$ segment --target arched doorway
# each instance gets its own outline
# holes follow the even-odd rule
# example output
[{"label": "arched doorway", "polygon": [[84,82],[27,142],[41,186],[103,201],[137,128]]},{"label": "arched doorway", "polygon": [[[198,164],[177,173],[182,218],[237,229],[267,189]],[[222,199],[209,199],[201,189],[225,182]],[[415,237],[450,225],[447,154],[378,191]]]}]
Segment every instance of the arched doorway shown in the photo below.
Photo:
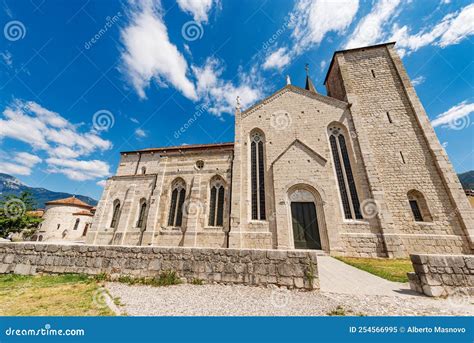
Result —
[{"label": "arched doorway", "polygon": [[291,188],[288,193],[289,201],[289,212],[290,216],[293,241],[293,245],[295,249],[306,249],[325,250],[326,246],[325,227],[324,216],[321,198],[314,188],[304,185],[298,185]]}]

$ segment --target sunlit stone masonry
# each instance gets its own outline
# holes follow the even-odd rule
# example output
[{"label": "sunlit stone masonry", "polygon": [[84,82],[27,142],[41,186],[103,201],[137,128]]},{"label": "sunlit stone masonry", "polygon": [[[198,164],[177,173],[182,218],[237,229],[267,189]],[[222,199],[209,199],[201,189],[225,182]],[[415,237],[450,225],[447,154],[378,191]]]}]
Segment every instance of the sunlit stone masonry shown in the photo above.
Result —
[{"label": "sunlit stone masonry", "polygon": [[[238,99],[235,114],[235,141],[230,143],[155,148],[122,152],[116,175],[108,179],[86,239],[88,244],[115,245],[170,246],[251,249],[317,249],[336,255],[404,257],[411,253],[472,254],[474,245],[474,215],[451,164],[437,137],[392,42],[368,47],[334,52],[325,81],[327,96],[318,93],[307,75],[304,89],[292,84],[288,76],[287,85],[248,109],[241,109]],[[188,126],[200,118],[189,118]]]}]

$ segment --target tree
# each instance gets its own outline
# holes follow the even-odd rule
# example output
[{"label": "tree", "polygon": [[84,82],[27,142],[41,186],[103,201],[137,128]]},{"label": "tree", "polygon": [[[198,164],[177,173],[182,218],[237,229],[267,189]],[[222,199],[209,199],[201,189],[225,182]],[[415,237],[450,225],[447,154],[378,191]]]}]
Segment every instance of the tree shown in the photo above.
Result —
[{"label": "tree", "polygon": [[28,212],[34,210],[35,202],[30,192],[22,192],[20,196],[11,195],[7,195],[0,199],[0,237],[5,238],[11,233],[16,233],[23,232],[24,235],[28,237],[35,233],[39,225],[42,221],[42,219],[35,216]]}]

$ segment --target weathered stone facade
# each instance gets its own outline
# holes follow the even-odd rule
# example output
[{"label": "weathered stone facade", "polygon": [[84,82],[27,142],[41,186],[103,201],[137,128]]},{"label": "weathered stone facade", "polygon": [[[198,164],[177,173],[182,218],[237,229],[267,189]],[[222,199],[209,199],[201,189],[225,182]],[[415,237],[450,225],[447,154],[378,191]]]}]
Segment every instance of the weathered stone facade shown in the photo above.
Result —
[{"label": "weathered stone facade", "polygon": [[147,278],[156,277],[163,271],[173,270],[188,282],[198,279],[211,283],[216,282],[230,284],[261,285],[274,285],[292,288],[319,289],[317,262],[317,252],[313,251],[238,250],[234,249],[176,248],[113,246],[64,245],[21,243],[0,243],[0,274],[7,273],[23,274],[52,273],[56,274],[67,273],[80,273],[94,275],[104,273],[113,279],[123,276],[129,276],[133,278]]},{"label": "weathered stone facade", "polygon": [[46,203],[46,207],[43,216],[43,220],[37,232],[32,239],[39,241],[59,242],[63,241],[72,242],[84,242],[86,239],[86,235],[93,221],[93,207],[75,198],[71,197],[72,198],[60,199]]},{"label": "weathered stone facade", "polygon": [[[335,52],[325,81],[328,97],[310,90],[288,85],[245,111],[235,110],[235,143],[150,149],[123,153],[117,175],[108,180],[87,240],[91,244],[127,244],[165,246],[295,249],[302,241],[296,230],[302,219],[308,218],[310,238],[317,248],[336,255],[404,257],[411,253],[472,253],[474,245],[474,215],[455,173],[430,124],[393,44],[389,44]],[[219,179],[225,190],[222,224],[209,226],[210,218],[215,208],[211,204],[211,186],[215,178]],[[175,224],[176,209],[171,196],[177,182],[180,190],[185,189],[186,199],[183,204],[183,221]],[[147,203],[146,224],[138,228],[140,205]],[[114,205],[120,203],[120,214],[117,226],[112,229]],[[204,166],[197,168],[197,161],[202,161]]]},{"label": "weathered stone facade", "polygon": [[466,297],[468,301],[468,297],[474,295],[474,256],[470,255],[412,255],[410,256],[415,272],[408,274],[411,288],[416,291],[432,297],[450,296]]}]

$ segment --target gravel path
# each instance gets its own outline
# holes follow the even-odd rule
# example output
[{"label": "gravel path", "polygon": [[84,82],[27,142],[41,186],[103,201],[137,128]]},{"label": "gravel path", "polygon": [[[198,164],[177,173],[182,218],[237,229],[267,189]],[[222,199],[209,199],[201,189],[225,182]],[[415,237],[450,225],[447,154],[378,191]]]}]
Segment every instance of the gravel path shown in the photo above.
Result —
[{"label": "gravel path", "polygon": [[341,314],[350,315],[400,315],[404,316],[415,315],[435,315],[439,316],[454,315],[474,315],[474,305],[464,299],[458,300],[435,299],[419,295],[403,294],[392,296],[370,295],[353,295],[314,291],[310,292],[286,289],[228,285],[193,285],[187,284],[164,287],[140,286],[117,283],[107,283],[106,287],[114,298],[119,297],[122,304],[121,308],[122,314],[136,316],[316,316],[327,315],[335,311]]}]

